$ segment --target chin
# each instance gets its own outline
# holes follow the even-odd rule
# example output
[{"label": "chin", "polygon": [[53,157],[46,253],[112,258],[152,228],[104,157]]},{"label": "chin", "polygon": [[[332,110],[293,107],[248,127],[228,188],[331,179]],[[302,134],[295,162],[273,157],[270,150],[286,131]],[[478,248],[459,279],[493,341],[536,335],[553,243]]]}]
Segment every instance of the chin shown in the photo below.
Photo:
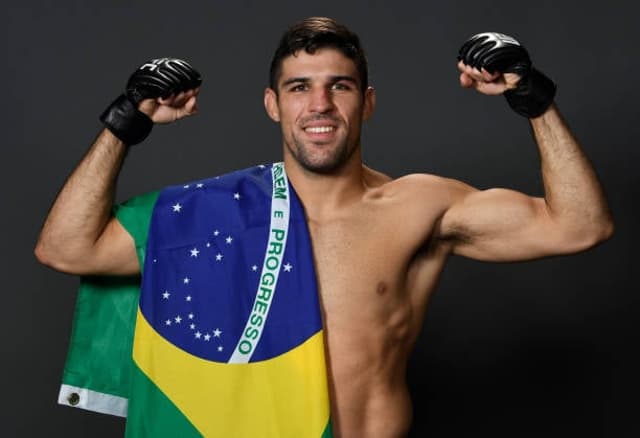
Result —
[{"label": "chin", "polygon": [[338,170],[343,167],[345,163],[341,160],[339,161],[333,161],[329,162],[315,163],[299,162],[304,169],[311,172],[315,173],[324,174],[330,174],[334,173]]},{"label": "chin", "polygon": [[289,151],[294,160],[304,169],[310,172],[321,174],[331,174],[343,168],[349,161],[357,148],[355,147],[348,147],[346,143],[341,141],[336,144],[312,145],[308,145],[294,139],[295,148],[288,146]]},{"label": "chin", "polygon": [[327,174],[334,173],[344,167],[349,160],[353,152],[352,151],[348,152],[343,149],[339,149],[329,156],[319,157],[314,157],[303,153],[295,157],[299,164],[305,169],[314,173]]}]

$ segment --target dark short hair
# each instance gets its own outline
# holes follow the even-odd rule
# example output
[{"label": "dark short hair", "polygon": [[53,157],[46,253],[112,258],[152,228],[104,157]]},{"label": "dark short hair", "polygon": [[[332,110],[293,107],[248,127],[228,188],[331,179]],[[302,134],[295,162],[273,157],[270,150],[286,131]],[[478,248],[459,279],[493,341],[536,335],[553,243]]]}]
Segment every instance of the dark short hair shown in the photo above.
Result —
[{"label": "dark short hair", "polygon": [[277,92],[277,83],[281,73],[283,60],[303,50],[310,54],[314,54],[316,50],[327,47],[336,49],[354,62],[359,73],[362,93],[368,88],[368,65],[366,57],[358,36],[343,25],[330,18],[322,17],[310,17],[292,25],[283,35],[271,61],[269,83],[270,87]]}]

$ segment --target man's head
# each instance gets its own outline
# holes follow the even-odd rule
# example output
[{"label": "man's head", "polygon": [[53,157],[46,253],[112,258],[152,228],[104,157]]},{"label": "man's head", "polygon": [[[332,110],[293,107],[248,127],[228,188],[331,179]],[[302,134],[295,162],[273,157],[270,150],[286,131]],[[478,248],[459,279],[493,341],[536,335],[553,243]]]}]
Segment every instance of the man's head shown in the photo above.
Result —
[{"label": "man's head", "polygon": [[368,86],[368,66],[366,57],[357,35],[331,18],[321,17],[310,17],[291,26],[283,35],[273,56],[270,68],[269,85],[277,94],[278,90],[277,84],[281,74],[283,59],[295,55],[301,51],[311,54],[322,48],[332,48],[338,50],[345,56],[353,61],[359,73],[360,87],[363,94]]},{"label": "man's head", "polygon": [[375,91],[368,86],[366,61],[357,36],[344,27],[327,18],[310,18],[292,26],[282,39],[273,59],[271,70],[271,86],[265,90],[264,102],[268,115],[281,126],[283,137],[284,161],[316,173],[334,173],[348,164],[358,165],[360,161],[360,136],[363,122],[372,114],[375,103]]}]

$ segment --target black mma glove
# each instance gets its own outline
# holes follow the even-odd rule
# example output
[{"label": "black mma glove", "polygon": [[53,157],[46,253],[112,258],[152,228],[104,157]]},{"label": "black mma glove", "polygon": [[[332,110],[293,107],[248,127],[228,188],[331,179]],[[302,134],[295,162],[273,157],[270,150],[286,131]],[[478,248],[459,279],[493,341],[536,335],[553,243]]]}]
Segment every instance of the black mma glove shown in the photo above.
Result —
[{"label": "black mma glove", "polygon": [[465,42],[459,52],[458,59],[464,63],[479,70],[483,68],[490,73],[517,73],[520,77],[516,88],[504,91],[504,95],[511,108],[519,114],[529,118],[540,116],[553,102],[556,91],[556,86],[552,80],[533,67],[528,53],[517,40],[507,35],[493,32],[486,32],[475,35]]},{"label": "black mma glove", "polygon": [[134,145],[143,141],[149,134],[153,126],[152,120],[145,114],[138,110],[138,104],[145,99],[166,98],[174,94],[199,87],[202,81],[199,73],[185,61],[174,58],[162,58],[149,61],[138,68],[130,77],[127,83],[125,93],[118,97],[101,115],[100,119],[110,131],[127,145]]}]

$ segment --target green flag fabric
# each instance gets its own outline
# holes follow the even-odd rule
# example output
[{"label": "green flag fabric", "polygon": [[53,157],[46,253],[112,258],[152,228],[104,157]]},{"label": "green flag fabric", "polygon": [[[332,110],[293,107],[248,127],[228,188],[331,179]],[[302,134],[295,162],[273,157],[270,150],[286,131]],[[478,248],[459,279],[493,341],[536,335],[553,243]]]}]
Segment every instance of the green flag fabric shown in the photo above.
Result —
[{"label": "green flag fabric", "polygon": [[[131,355],[137,307],[140,293],[140,277],[121,277],[94,276],[81,278],[68,353],[64,368],[58,400],[60,404],[76,407],[98,412],[126,417],[133,365]],[[141,267],[144,266],[144,254],[152,211],[158,196],[158,192],[152,192],[132,199],[115,207],[114,212],[118,220],[134,239]]]}]

